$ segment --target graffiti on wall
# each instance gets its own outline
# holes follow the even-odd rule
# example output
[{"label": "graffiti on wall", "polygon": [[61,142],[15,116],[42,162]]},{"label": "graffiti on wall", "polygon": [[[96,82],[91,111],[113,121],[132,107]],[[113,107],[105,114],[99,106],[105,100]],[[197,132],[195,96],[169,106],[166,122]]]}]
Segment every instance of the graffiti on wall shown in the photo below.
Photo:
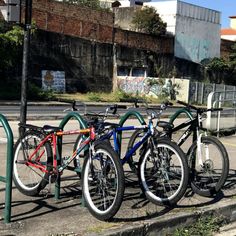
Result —
[{"label": "graffiti on wall", "polygon": [[63,71],[58,71],[42,70],[42,86],[43,90],[51,90],[59,92],[65,92],[65,72]]},{"label": "graffiti on wall", "polygon": [[151,85],[150,86],[149,80],[152,79],[158,80],[157,79],[159,78],[140,77],[135,77],[126,76],[122,77],[119,77],[118,80],[118,88],[122,90],[127,93],[140,94],[151,95],[156,96],[161,93],[162,89],[162,86],[157,84]]}]

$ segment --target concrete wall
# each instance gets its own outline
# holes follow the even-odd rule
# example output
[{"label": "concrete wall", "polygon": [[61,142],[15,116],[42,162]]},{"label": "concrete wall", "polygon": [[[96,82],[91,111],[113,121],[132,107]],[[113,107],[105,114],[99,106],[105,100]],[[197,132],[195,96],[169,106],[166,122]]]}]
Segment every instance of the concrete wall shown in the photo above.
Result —
[{"label": "concrete wall", "polygon": [[140,7],[124,7],[120,8],[115,8],[113,9],[114,15],[114,26],[118,28],[120,28],[126,30],[134,30],[134,25],[131,23],[136,9],[140,9]]},{"label": "concrete wall", "polygon": [[[148,49],[151,44],[152,40],[151,38],[144,43],[143,44],[141,38],[139,46],[143,49],[130,46],[135,45],[138,35],[129,34],[127,31],[123,36],[122,31],[119,34],[120,44],[111,44],[92,41],[76,37],[62,35],[62,34],[38,30],[32,41],[31,48],[31,72],[33,80],[41,87],[41,74],[42,70],[65,71],[66,87],[66,91],[70,92],[75,91],[83,92],[92,91],[102,91],[110,92],[113,88],[117,88],[113,84],[116,78],[113,70],[114,66],[122,66],[139,67],[145,64],[148,68],[148,74],[154,74],[153,69],[156,67],[162,67],[166,74],[172,69],[173,63],[173,37],[166,40],[171,44],[166,46],[165,39],[160,39],[153,42],[153,51]],[[128,41],[122,40],[124,35]]]},{"label": "concrete wall", "polygon": [[209,9],[199,7],[189,4],[182,2],[178,2],[178,6],[176,18],[175,48],[175,56],[181,58],[189,60],[198,63],[207,58],[212,58],[220,56],[220,23],[219,12],[214,11]]},{"label": "concrete wall", "polygon": [[167,30],[175,35],[175,56],[179,58],[188,60],[193,62],[198,63],[207,58],[220,57],[220,12],[187,3],[177,0],[170,0],[168,1],[164,1],[148,3],[146,5],[155,7],[162,18],[167,24]]},{"label": "concrete wall", "polygon": [[70,36],[66,36],[56,33],[41,31],[37,31],[37,37],[34,37],[31,44],[31,59],[30,63],[31,67],[31,79],[41,87],[41,74],[42,70],[65,71],[66,87],[66,92],[73,92],[80,91],[78,92],[97,91],[109,92],[112,90],[113,64],[113,48],[112,44],[108,44],[96,42],[92,43],[88,40]]}]

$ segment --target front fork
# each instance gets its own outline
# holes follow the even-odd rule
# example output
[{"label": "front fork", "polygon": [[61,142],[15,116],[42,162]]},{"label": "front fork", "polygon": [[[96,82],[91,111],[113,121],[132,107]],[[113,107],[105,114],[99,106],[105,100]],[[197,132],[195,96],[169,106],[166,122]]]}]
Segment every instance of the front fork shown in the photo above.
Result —
[{"label": "front fork", "polygon": [[[205,161],[208,160],[209,160],[209,152],[208,147],[209,146],[205,145],[203,147],[202,138],[203,135],[206,136],[206,132],[203,134],[202,132],[201,135],[198,129],[197,132],[197,156],[198,164],[201,166],[203,166],[204,162],[203,161],[203,150],[205,154]],[[203,149],[204,147],[204,151]]]}]

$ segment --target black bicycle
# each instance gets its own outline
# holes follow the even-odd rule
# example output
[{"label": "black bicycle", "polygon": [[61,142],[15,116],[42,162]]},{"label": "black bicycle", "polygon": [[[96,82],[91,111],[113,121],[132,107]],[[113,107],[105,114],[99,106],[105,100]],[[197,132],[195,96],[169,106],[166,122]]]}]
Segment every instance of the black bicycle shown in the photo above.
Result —
[{"label": "black bicycle", "polygon": [[[187,158],[190,170],[190,177],[189,179],[192,190],[199,195],[207,197],[212,197],[221,190],[227,178],[229,170],[229,161],[228,154],[223,144],[215,137],[208,135],[207,131],[203,126],[203,114],[209,111],[219,111],[223,109],[219,108],[208,109],[204,108],[199,108],[181,101],[176,101],[180,104],[186,106],[176,111],[170,118],[169,122],[159,120],[155,126],[163,129],[161,136],[165,136],[170,138],[178,144],[178,146],[182,146],[188,138],[192,137],[192,142],[186,153]],[[133,146],[139,137],[143,136],[142,131],[136,131],[132,136],[128,145],[129,147]],[[178,125],[174,126],[175,120],[184,114],[187,115],[187,121]],[[135,157],[134,155],[130,164],[135,171],[136,167]],[[195,111],[195,115],[191,110],[191,109]]]}]

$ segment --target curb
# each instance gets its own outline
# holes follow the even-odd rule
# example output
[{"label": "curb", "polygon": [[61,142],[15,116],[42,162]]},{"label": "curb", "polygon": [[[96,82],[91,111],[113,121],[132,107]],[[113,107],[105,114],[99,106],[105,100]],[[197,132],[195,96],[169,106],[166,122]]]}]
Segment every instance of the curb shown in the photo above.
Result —
[{"label": "curb", "polygon": [[[139,226],[134,224],[130,226],[124,227],[120,230],[121,229],[113,229],[112,232],[104,232],[98,235],[111,236],[123,236],[146,235],[152,235],[159,236],[168,235],[172,235],[176,229],[184,227],[189,226],[198,220],[199,218],[209,216],[216,217],[220,216],[224,218],[227,223],[230,222],[236,221],[236,205],[235,200],[231,199],[230,202],[222,202],[224,203],[219,202],[212,206],[207,207],[207,209],[203,207],[200,208],[194,212],[187,213],[175,214],[169,218],[164,216],[161,218],[166,218],[168,219],[159,219],[147,220],[143,222],[138,222]],[[187,209],[191,210],[191,206]]]}]

